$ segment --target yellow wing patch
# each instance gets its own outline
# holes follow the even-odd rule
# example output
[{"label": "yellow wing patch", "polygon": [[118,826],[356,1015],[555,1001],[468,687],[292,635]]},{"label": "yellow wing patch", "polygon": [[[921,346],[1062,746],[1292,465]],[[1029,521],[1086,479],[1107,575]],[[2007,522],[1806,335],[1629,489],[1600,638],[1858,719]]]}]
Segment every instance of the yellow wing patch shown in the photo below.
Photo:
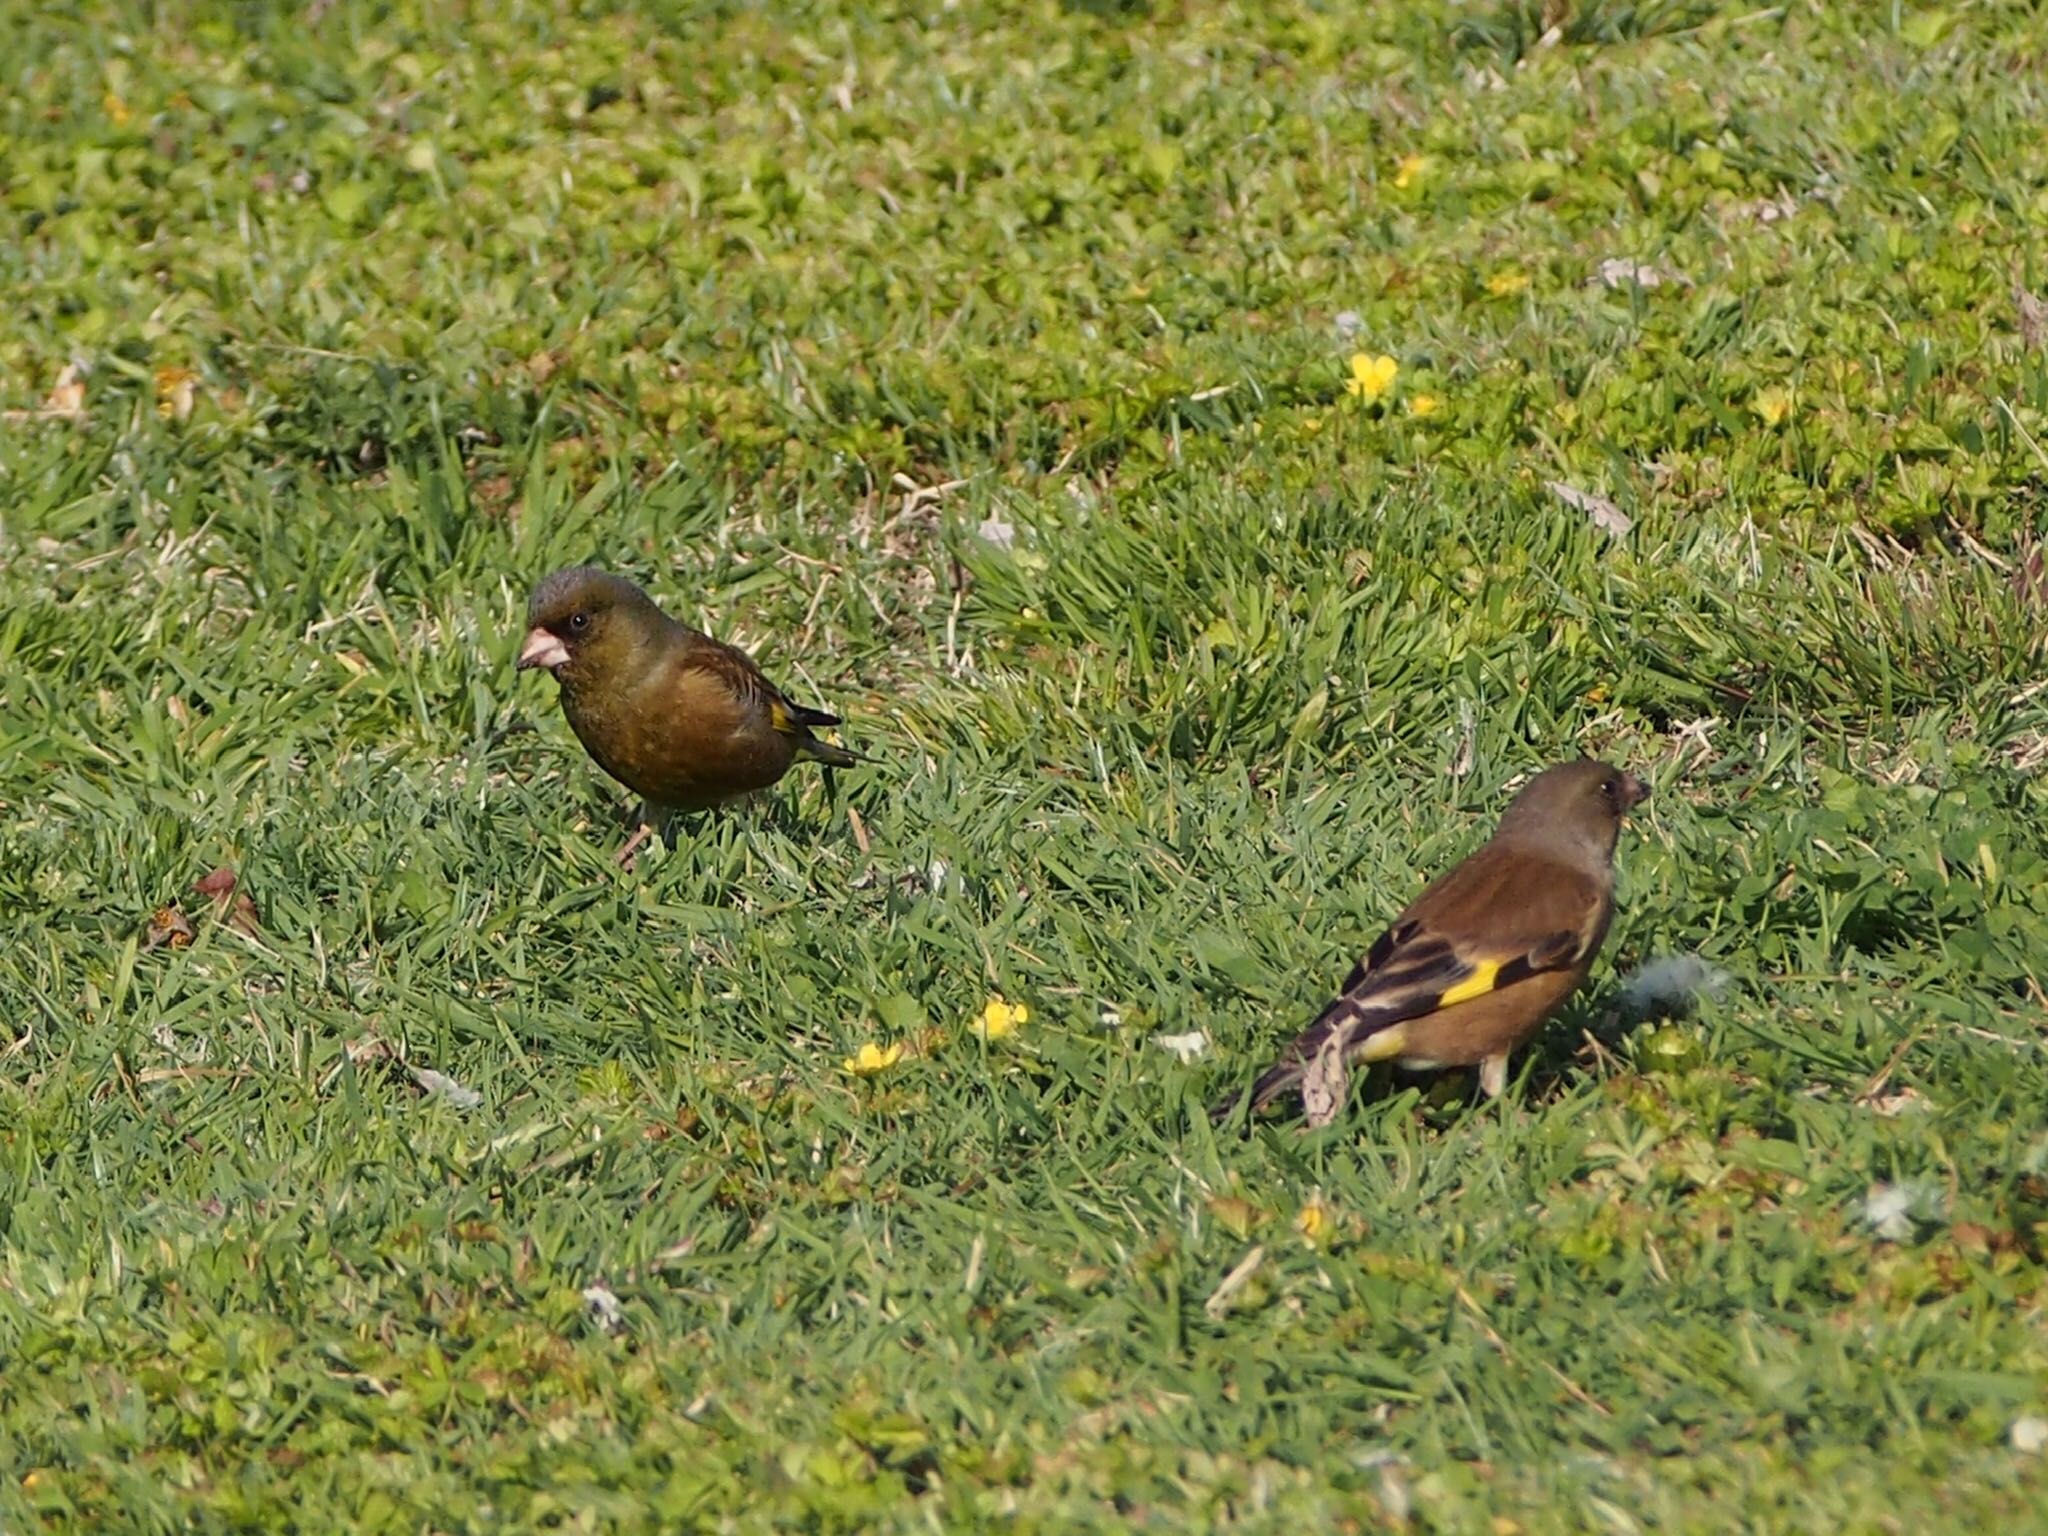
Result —
[{"label": "yellow wing patch", "polygon": [[1493,991],[1502,963],[1494,961],[1482,961],[1477,963],[1471,976],[1443,992],[1438,1000],[1438,1006],[1445,1008],[1483,996]]}]

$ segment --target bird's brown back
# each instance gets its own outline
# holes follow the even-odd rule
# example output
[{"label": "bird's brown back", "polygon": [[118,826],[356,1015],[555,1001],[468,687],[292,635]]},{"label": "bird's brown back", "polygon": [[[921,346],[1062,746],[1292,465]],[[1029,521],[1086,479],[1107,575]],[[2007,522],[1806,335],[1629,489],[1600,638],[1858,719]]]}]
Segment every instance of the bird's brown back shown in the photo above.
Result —
[{"label": "bird's brown back", "polygon": [[1612,866],[1588,870],[1582,863],[1561,861],[1518,838],[1497,836],[1430,885],[1389,925],[1392,931],[1414,922],[1462,947],[1482,952],[1504,952],[1539,943],[1561,931],[1587,934],[1586,953],[1598,949],[1612,915]]}]

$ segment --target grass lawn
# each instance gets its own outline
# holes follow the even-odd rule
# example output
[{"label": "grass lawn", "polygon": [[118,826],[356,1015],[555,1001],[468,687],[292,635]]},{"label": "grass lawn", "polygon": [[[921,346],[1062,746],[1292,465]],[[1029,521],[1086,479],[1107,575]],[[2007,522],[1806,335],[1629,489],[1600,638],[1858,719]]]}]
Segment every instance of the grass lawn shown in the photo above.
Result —
[{"label": "grass lawn", "polygon": [[[0,1530],[955,1530],[1904,1531],[2048,1527],[2048,573],[2048,22],[2033,5],[974,0],[482,5],[79,0],[0,12],[0,1384]],[[1486,832],[1521,774],[1584,750],[1643,773],[1656,792],[1621,843],[1621,910],[1590,984],[1485,1108],[1462,1077],[1371,1085],[1329,1129],[1210,1127],[1205,1110],[1308,1019],[1387,918]],[[582,755],[545,679],[511,670],[530,584],[585,558],[634,574],[675,613],[742,644],[877,762],[829,782],[813,768],[616,872],[625,796]],[[1666,955],[1701,955],[1727,980],[1689,1016],[1640,1016],[1621,978]],[[995,994],[1030,1009],[1006,1039],[970,1027]],[[865,1043],[907,1050],[871,1077],[841,1067]]]}]

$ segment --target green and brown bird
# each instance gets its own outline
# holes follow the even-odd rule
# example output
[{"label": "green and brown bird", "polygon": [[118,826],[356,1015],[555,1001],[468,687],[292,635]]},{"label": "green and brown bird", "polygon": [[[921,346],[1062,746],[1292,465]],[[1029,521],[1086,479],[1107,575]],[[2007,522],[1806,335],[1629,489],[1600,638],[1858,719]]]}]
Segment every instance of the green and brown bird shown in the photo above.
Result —
[{"label": "green and brown bird", "polygon": [[1327,1123],[1341,1105],[1350,1065],[1388,1061],[1413,1069],[1479,1065],[1481,1086],[1491,1098],[1504,1090],[1508,1059],[1582,982],[1606,934],[1613,911],[1613,859],[1622,818],[1649,793],[1640,780],[1600,761],[1582,760],[1548,768],[1521,789],[1488,842],[1425,889],[1390,925],[1346,979],[1341,993],[1244,1095],[1225,1101],[1213,1113],[1220,1122],[1248,1098],[1254,1113],[1291,1090],[1299,1090],[1310,1123]]},{"label": "green and brown bird", "polygon": [[814,729],[838,724],[837,716],[790,702],[745,653],[670,618],[634,583],[593,567],[557,570],[537,585],[529,601],[528,626],[516,667],[547,669],[557,678],[565,717],[596,764],[646,801],[642,824],[617,857],[627,865],[656,822],[675,811],[705,808],[776,783],[800,757],[845,767],[863,759],[814,735]]}]

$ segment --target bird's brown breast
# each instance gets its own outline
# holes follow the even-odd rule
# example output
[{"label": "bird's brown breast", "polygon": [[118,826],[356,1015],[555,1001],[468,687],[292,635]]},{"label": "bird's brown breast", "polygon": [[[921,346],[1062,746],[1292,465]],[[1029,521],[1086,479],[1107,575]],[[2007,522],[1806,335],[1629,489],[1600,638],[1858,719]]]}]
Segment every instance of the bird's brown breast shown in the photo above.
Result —
[{"label": "bird's brown breast", "polygon": [[789,768],[794,755],[792,739],[774,729],[767,712],[755,699],[738,694],[717,671],[689,665],[684,655],[666,656],[630,683],[607,688],[565,687],[562,706],[573,730],[601,768],[652,803],[680,810],[706,807],[776,783]]}]

